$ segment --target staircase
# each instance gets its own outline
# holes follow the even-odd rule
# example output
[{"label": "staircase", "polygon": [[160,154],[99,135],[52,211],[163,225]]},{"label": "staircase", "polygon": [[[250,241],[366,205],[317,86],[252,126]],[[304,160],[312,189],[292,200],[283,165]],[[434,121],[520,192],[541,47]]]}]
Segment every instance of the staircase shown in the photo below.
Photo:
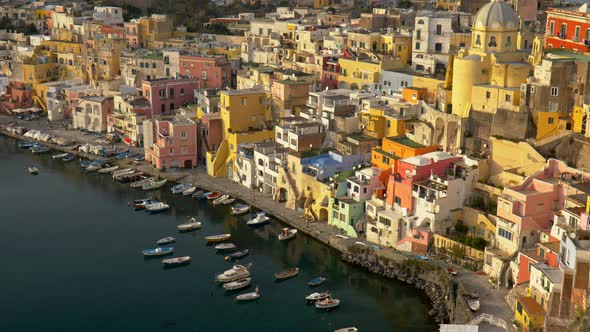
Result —
[{"label": "staircase", "polygon": [[44,113],[47,113],[47,108],[42,99],[37,96],[33,96],[33,102],[43,109]]},{"label": "staircase", "polygon": [[489,314],[484,313],[467,323],[467,325],[478,325],[482,323],[483,322],[487,322],[488,324],[500,327],[507,331],[508,331],[508,327],[507,322],[503,320],[495,317]]},{"label": "staircase", "polygon": [[297,200],[299,197],[299,193],[294,179],[293,179],[286,166],[282,167],[278,167],[279,173],[279,177],[287,178],[287,182],[290,190],[290,193],[287,198],[287,207],[295,209],[296,207]]},{"label": "staircase", "polygon": [[221,177],[226,176],[227,170],[226,168],[227,166],[226,162],[229,157],[229,145],[225,139],[215,153],[211,152],[207,152],[207,171],[210,176],[217,177]]}]

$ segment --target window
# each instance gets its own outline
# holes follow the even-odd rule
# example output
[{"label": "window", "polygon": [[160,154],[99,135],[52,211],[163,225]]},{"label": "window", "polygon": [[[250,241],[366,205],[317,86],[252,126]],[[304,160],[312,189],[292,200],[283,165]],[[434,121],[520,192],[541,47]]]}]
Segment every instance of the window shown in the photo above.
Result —
[{"label": "window", "polygon": [[435,43],[435,52],[442,52],[442,43]]},{"label": "window", "polygon": [[549,27],[549,35],[552,36],[554,35],[554,21],[551,21]]},{"label": "window", "polygon": [[510,102],[511,100],[511,95],[507,94],[505,96],[505,100],[506,102]]},{"label": "window", "polygon": [[418,29],[416,31],[416,40],[421,40],[421,31],[422,30]]},{"label": "window", "polygon": [[478,35],[476,35],[476,39],[475,44],[477,46],[481,46],[481,37],[478,33]]},{"label": "window", "polygon": [[585,39],[585,43],[590,43],[590,29],[588,29],[586,30]]},{"label": "window", "polygon": [[576,26],[575,29],[574,39],[573,40],[577,42],[578,40],[579,42],[580,36],[580,26]]},{"label": "window", "polygon": [[420,48],[420,43],[418,42],[416,42],[415,47],[416,50],[419,50]]},{"label": "window", "polygon": [[556,87],[551,87],[550,95],[553,96],[558,96],[558,88]]},{"label": "window", "polygon": [[243,97],[242,99],[241,97],[241,105],[247,105],[247,98]]},{"label": "window", "polygon": [[180,91],[180,95],[183,96],[184,96],[184,88],[181,88]]},{"label": "window", "polygon": [[169,95],[170,97],[174,97],[174,88],[170,88],[169,91]]},{"label": "window", "polygon": [[551,117],[546,120],[548,120],[548,124],[553,124],[554,122],[554,118]]},{"label": "window", "polygon": [[387,120],[387,128],[391,128],[391,121],[389,120]]},{"label": "window", "polygon": [[505,47],[511,47],[512,45],[512,41],[511,36],[509,36],[506,38]]},{"label": "window", "polygon": [[442,26],[441,24],[437,24],[436,27],[436,29],[435,34],[438,35],[442,35]]},{"label": "window", "polygon": [[203,70],[201,72],[201,79],[206,80],[207,78],[207,71]]},{"label": "window", "polygon": [[153,69],[157,68],[157,67],[156,63],[152,63],[152,68],[155,68]]},{"label": "window", "polygon": [[567,24],[563,23],[560,28],[560,33],[559,37],[563,39],[564,38],[566,38],[567,26]]},{"label": "window", "polygon": [[165,104],[161,104],[161,112],[164,113],[166,112],[166,105]]},{"label": "window", "polygon": [[187,147],[185,146],[181,146],[181,153],[186,154],[187,152]]},{"label": "window", "polygon": [[511,241],[512,241],[513,233],[502,228],[498,228],[498,235],[507,239]]},{"label": "window", "polygon": [[397,196],[395,196],[394,200],[395,204],[401,205],[401,198]]},{"label": "window", "polygon": [[496,37],[495,36],[491,36],[488,44],[489,47],[496,47],[497,45],[496,41]]},{"label": "window", "polygon": [[490,91],[486,91],[486,98],[489,99],[491,98],[491,92]]}]

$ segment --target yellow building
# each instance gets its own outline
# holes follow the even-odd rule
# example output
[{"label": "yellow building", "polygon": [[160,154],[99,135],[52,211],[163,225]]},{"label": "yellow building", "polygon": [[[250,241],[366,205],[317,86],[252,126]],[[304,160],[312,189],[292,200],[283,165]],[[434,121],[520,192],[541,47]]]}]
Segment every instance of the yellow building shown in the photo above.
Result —
[{"label": "yellow building", "polygon": [[523,331],[535,331],[543,329],[545,316],[545,311],[542,306],[538,303],[531,297],[520,297],[516,299],[516,307],[514,317],[515,321],[517,321]]},{"label": "yellow building", "polygon": [[400,58],[405,65],[409,65],[411,59],[412,53],[411,49],[412,37],[400,34],[394,33],[383,34],[378,32],[367,33],[357,32],[348,32],[347,43],[348,47],[359,52],[367,52],[386,54],[395,57]]},{"label": "yellow building", "polygon": [[85,54],[87,48],[85,44],[68,41],[54,40],[47,40],[41,42],[42,47],[53,55],[56,59],[59,70],[59,79],[62,80],[77,78],[85,79],[84,67],[86,62],[83,54]]},{"label": "yellow building", "polygon": [[355,90],[369,91],[372,84],[380,84],[381,74],[381,70],[392,70],[404,68],[405,64],[398,58],[394,58],[388,55],[366,54],[363,53],[358,56],[350,59],[344,58],[339,58],[338,62],[341,68],[341,72],[338,76],[339,87]]},{"label": "yellow building", "polygon": [[380,139],[387,137],[392,137],[405,135],[406,122],[411,119],[403,115],[391,107],[384,105],[371,105],[368,111],[362,111],[360,115],[361,117],[361,125],[363,129],[363,134],[370,137]]}]

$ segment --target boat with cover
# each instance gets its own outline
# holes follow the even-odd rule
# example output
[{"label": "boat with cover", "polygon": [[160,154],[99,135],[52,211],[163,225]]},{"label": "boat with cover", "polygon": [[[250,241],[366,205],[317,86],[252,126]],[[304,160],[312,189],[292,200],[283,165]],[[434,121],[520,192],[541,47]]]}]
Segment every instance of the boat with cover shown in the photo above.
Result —
[{"label": "boat with cover", "polygon": [[198,196],[200,196],[206,191],[202,190],[198,190],[194,192],[191,196],[191,197],[196,199],[200,197]]},{"label": "boat with cover", "polygon": [[131,169],[125,172],[117,173],[118,172],[117,170],[114,174],[113,172],[113,179],[116,181],[118,181],[123,178],[129,175],[136,173],[136,171]]},{"label": "boat with cover", "polygon": [[197,199],[205,199],[214,192],[209,192],[205,191],[205,192],[198,196]]},{"label": "boat with cover", "polygon": [[161,202],[157,202],[157,203],[146,205],[145,208],[148,211],[152,213],[162,212],[167,210],[170,208],[168,204]]},{"label": "boat with cover", "polygon": [[183,183],[181,184],[176,185],[172,187],[171,186],[171,190],[172,194],[176,194],[181,193],[186,190],[193,186],[189,183]]},{"label": "boat with cover", "polygon": [[298,268],[294,267],[296,268],[291,268],[284,270],[281,271],[274,274],[276,279],[279,280],[287,279],[296,276],[299,272],[299,268]]},{"label": "boat with cover", "polygon": [[127,173],[131,171],[134,171],[130,168],[127,168],[123,169],[117,170],[112,173],[112,177],[114,178],[119,175],[122,174]]},{"label": "boat with cover", "polygon": [[89,165],[89,166],[85,168],[86,172],[93,172],[98,170],[102,168],[103,167],[99,164],[93,164]]},{"label": "boat with cover", "polygon": [[214,200],[220,197],[222,195],[218,192],[214,192],[210,193],[210,194],[206,196],[207,200]]},{"label": "boat with cover", "polygon": [[139,188],[143,186],[145,184],[158,179],[154,177],[143,177],[138,180],[131,183],[130,186],[132,188]]},{"label": "boat with cover", "polygon": [[30,141],[25,141],[17,143],[18,147],[25,149],[29,149],[35,145],[37,143]]},{"label": "boat with cover", "polygon": [[227,255],[225,258],[226,261],[237,260],[248,255],[250,250],[246,249],[245,250],[239,251],[234,252]]},{"label": "boat with cover", "polygon": [[162,187],[166,184],[167,180],[168,179],[161,179],[163,180],[158,180],[150,182],[147,183],[142,185],[142,190],[152,190],[157,189]]},{"label": "boat with cover", "polygon": [[193,186],[187,189],[182,192],[183,196],[189,196],[193,194],[196,190],[196,188],[197,187]]},{"label": "boat with cover", "polygon": [[200,221],[199,223],[194,217],[189,217],[184,223],[177,226],[178,230],[181,232],[187,232],[195,230],[200,229],[202,225]]},{"label": "boat with cover", "polygon": [[51,151],[48,147],[41,145],[37,146],[33,146],[30,150],[33,154],[41,154],[46,153]]},{"label": "boat with cover", "polygon": [[159,248],[147,249],[146,249],[142,251],[145,256],[161,256],[170,254],[174,252],[174,247],[157,247]]},{"label": "boat with cover", "polygon": [[33,166],[29,166],[28,168],[28,172],[32,175],[38,175],[39,173],[39,171],[37,167]]},{"label": "boat with cover", "polygon": [[260,226],[265,224],[269,222],[271,220],[270,219],[266,214],[265,212],[261,212],[257,214],[256,214],[254,218],[250,219],[246,224],[250,226]]},{"label": "boat with cover", "polygon": [[358,328],[354,327],[347,327],[345,328],[341,328],[334,331],[335,332],[358,332]]},{"label": "boat with cover", "polygon": [[229,291],[241,289],[246,287],[250,285],[251,283],[251,278],[249,277],[245,277],[247,278],[240,279],[224,284],[223,287],[224,289]]},{"label": "boat with cover", "polygon": [[67,153],[61,153],[59,154],[54,155],[53,154],[52,159],[55,160],[61,159],[67,156],[69,154]]},{"label": "boat with cover", "polygon": [[116,166],[111,166],[105,167],[101,169],[98,170],[98,173],[104,174],[111,173],[119,169],[119,166],[115,165]]},{"label": "boat with cover", "polygon": [[327,279],[323,277],[318,277],[313,279],[308,282],[308,286],[312,287],[316,287],[324,283]]},{"label": "boat with cover", "polygon": [[84,160],[80,161],[80,166],[81,168],[85,168],[91,165],[92,164],[92,160]]},{"label": "boat with cover", "polygon": [[316,301],[323,300],[330,297],[331,295],[332,294],[328,291],[324,291],[326,292],[315,292],[308,295],[305,299],[306,299],[308,303],[312,303]]},{"label": "boat with cover", "polygon": [[212,203],[214,205],[218,205],[222,204],[223,201],[229,198],[229,195],[223,195],[213,200]]},{"label": "boat with cover", "polygon": [[330,297],[327,298],[323,300],[320,300],[315,303],[316,308],[321,309],[329,309],[334,308],[340,305],[340,300],[338,299],[333,299]]},{"label": "boat with cover", "polygon": [[221,202],[222,205],[227,205],[231,204],[236,201],[236,198],[230,197],[226,199]]},{"label": "boat with cover", "polygon": [[158,240],[157,243],[157,245],[164,245],[168,244],[173,243],[176,241],[176,238],[169,236]]},{"label": "boat with cover", "polygon": [[223,283],[231,282],[237,280],[245,278],[250,277],[250,273],[247,268],[241,265],[234,265],[232,268],[218,275],[216,278],[217,281]]},{"label": "boat with cover", "polygon": [[283,240],[287,240],[292,238],[296,235],[297,231],[297,229],[293,229],[283,228],[282,232],[278,235],[278,239],[282,241]]},{"label": "boat with cover", "polygon": [[217,251],[222,252],[226,252],[233,251],[237,250],[237,246],[235,244],[231,243],[221,243],[223,244],[216,245],[215,248]]},{"label": "boat with cover", "polygon": [[239,301],[250,301],[258,299],[260,296],[260,292],[259,287],[256,287],[256,289],[254,292],[244,293],[237,296],[236,295],[236,300]]},{"label": "boat with cover", "polygon": [[73,160],[77,157],[74,154],[68,153],[66,156],[61,159],[64,162],[68,162]]},{"label": "boat with cover", "polygon": [[250,210],[251,206],[250,205],[242,204],[237,204],[231,207],[231,214],[234,215],[238,215],[246,213]]},{"label": "boat with cover", "polygon": [[158,203],[159,203],[159,201],[152,199],[145,199],[143,200],[138,200],[134,201],[134,207],[136,210],[140,210],[145,209],[147,205],[152,205]]},{"label": "boat with cover", "polygon": [[231,238],[231,234],[216,234],[218,235],[213,235],[205,237],[205,240],[210,243],[222,242],[230,239]]},{"label": "boat with cover", "polygon": [[162,260],[162,264],[165,266],[177,266],[186,264],[190,263],[191,259],[191,257],[189,256],[179,256],[181,257],[176,257],[165,259]]}]

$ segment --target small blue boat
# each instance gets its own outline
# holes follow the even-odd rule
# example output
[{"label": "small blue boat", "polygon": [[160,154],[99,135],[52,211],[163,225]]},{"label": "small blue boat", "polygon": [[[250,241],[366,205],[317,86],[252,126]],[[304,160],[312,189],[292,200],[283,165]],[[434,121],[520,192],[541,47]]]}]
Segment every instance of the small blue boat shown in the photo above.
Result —
[{"label": "small blue boat", "polygon": [[35,145],[35,143],[30,141],[26,141],[24,142],[19,142],[18,145],[19,148],[28,149],[29,149]]},{"label": "small blue boat", "polygon": [[146,256],[161,256],[170,254],[174,252],[174,247],[157,247],[159,248],[147,249],[143,250],[142,253]]},{"label": "small blue boat", "polygon": [[74,154],[68,153],[66,156],[61,159],[64,162],[68,162],[74,160],[76,156]]},{"label": "small blue boat", "polygon": [[320,285],[324,283],[327,279],[323,277],[318,277],[308,282],[308,286],[311,287],[315,287]]},{"label": "small blue boat", "polygon": [[203,193],[196,198],[198,199],[205,199],[214,192],[205,192]]},{"label": "small blue boat", "polygon": [[192,187],[192,184],[188,183],[184,183],[176,185],[172,187],[171,186],[171,190],[172,194],[176,194],[181,193],[188,189]]},{"label": "small blue boat", "polygon": [[127,158],[131,153],[128,151],[124,152],[123,152],[116,155],[115,158],[120,160],[123,159]]},{"label": "small blue boat", "polygon": [[82,168],[86,168],[92,164],[92,160],[84,160],[80,162],[80,167]]},{"label": "small blue boat", "polygon": [[46,153],[51,151],[48,147],[41,145],[35,145],[29,150],[34,154],[39,154]]}]

